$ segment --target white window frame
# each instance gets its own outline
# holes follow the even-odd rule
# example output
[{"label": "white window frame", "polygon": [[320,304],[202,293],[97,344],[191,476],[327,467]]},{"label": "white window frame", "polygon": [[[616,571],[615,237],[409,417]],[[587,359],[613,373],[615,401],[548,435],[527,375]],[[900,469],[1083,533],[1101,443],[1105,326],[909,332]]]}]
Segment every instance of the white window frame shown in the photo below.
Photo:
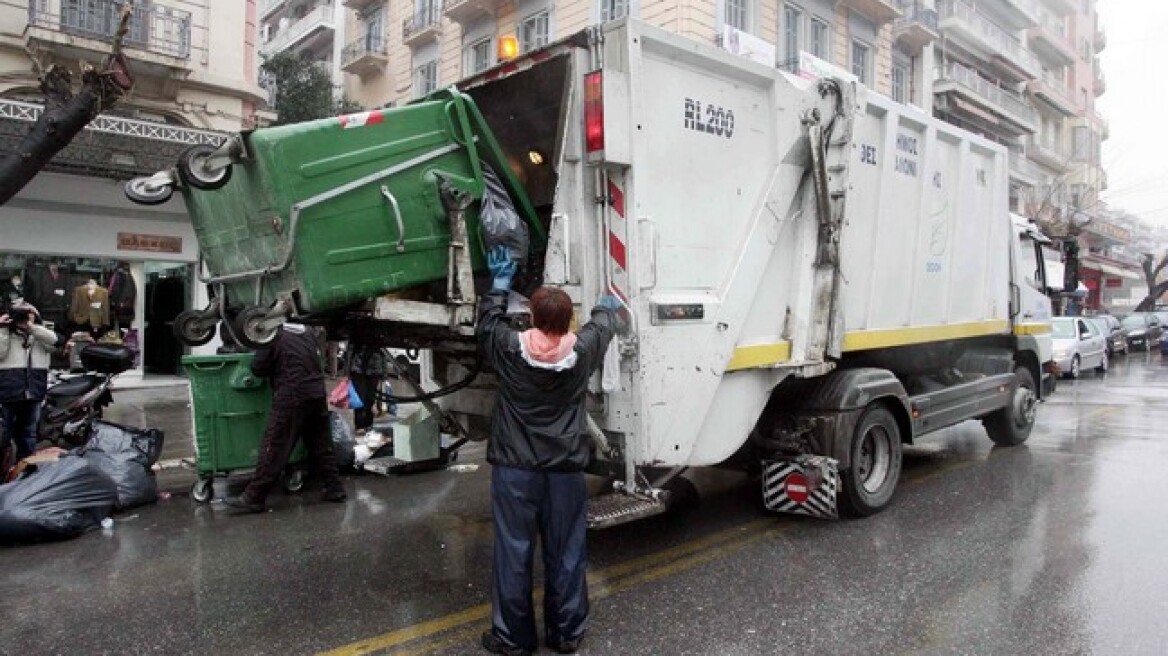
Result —
[{"label": "white window frame", "polygon": [[[519,36],[521,54],[526,53],[544,46],[550,43],[552,30],[551,21],[551,8],[544,8],[521,19],[518,24],[516,32]],[[529,40],[527,30],[529,25],[536,26],[535,38]],[[538,29],[538,22],[541,18],[544,22],[544,31],[541,41]]]},{"label": "white window frame", "polygon": [[[493,36],[487,36],[482,38],[476,39],[465,46],[464,67],[464,75],[471,75],[480,72],[489,68],[496,63],[495,58],[494,40]],[[475,49],[486,46],[486,58],[483,66],[476,66],[476,56]]]},{"label": "white window frame", "polygon": [[[850,61],[850,72],[857,77],[859,81],[867,86],[871,86],[872,72],[872,57],[873,49],[871,45],[858,39],[853,39],[851,44]],[[862,54],[862,61],[858,60],[857,57]]]},{"label": "white window frame", "polygon": [[630,16],[632,11],[632,4],[633,0],[599,0],[598,5],[598,21],[605,22],[616,20]]},{"label": "white window frame", "polygon": [[784,3],[781,9],[782,25],[780,25],[780,32],[782,39],[781,57],[780,65],[792,71],[797,70],[799,53],[803,48],[804,21],[805,15],[803,8],[793,3]]},{"label": "white window frame", "polygon": [[436,59],[424,62],[416,66],[413,71],[413,79],[414,97],[421,98],[437,89],[438,79],[438,61]]},{"label": "white window frame", "polygon": [[910,104],[911,100],[911,66],[905,64],[900,62],[893,62],[891,67],[890,82],[890,94],[893,100],[902,104]]},{"label": "white window frame", "polygon": [[[375,9],[362,15],[360,19],[364,41],[367,51],[378,52],[387,49],[385,23],[384,5],[378,5]],[[381,48],[375,47],[381,44]]]},{"label": "white window frame", "polygon": [[[830,23],[817,17],[813,16],[808,19],[808,27],[806,36],[807,46],[806,50],[811,54],[826,61],[831,61],[831,49],[832,31]],[[822,39],[821,48],[817,48],[816,28],[822,28]]]},{"label": "white window frame", "polygon": [[[722,10],[721,21],[723,25],[728,25],[749,33],[753,32],[755,9],[754,4],[754,0],[722,0],[721,6]],[[735,19],[741,18],[741,24],[732,21],[732,4],[735,5],[733,11]],[[742,16],[738,16],[739,12]]]}]

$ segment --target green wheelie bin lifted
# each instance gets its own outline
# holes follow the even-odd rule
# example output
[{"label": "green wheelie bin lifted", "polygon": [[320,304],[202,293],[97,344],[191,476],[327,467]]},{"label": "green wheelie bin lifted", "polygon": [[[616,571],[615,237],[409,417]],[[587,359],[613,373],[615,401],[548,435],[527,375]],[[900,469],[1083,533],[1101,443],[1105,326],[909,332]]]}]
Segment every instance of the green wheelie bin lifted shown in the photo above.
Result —
[{"label": "green wheelie bin lifted", "polygon": [[[198,480],[192,488],[191,496],[197,503],[208,503],[214,496],[213,481],[216,476],[225,476],[235,470],[255,469],[272,398],[272,389],[266,380],[254,375],[249,368],[254,356],[250,353],[202,356],[183,356],[182,361],[190,382]],[[290,492],[299,491],[303,485],[303,464],[308,457],[304,443],[298,442],[293,451],[283,478],[284,488]]]},{"label": "green wheelie bin lifted", "polygon": [[175,323],[177,337],[190,345],[208,342],[221,315],[234,318],[231,326],[244,344],[255,347],[274,331],[273,316],[282,313],[315,314],[345,307],[378,296],[449,278],[457,250],[474,271],[485,267],[479,220],[487,167],[494,173],[530,232],[532,252],[542,247],[547,235],[526,193],[473,99],[457,90],[447,89],[405,106],[243,132],[218,149],[202,145],[184,152],[175,169],[178,180],[173,186],[181,191],[218,300],[230,311],[224,312],[215,307],[181,314]]}]

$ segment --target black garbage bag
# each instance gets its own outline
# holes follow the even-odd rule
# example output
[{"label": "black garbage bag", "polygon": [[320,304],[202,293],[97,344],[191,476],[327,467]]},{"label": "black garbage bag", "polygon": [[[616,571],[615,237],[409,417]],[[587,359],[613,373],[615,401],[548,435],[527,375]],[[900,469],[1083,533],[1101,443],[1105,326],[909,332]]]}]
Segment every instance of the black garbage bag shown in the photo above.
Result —
[{"label": "black garbage bag", "polygon": [[355,440],[353,432],[347,421],[338,412],[330,411],[329,416],[330,432],[333,453],[339,468],[355,468]]},{"label": "black garbage bag", "polygon": [[517,212],[507,191],[493,170],[484,161],[483,168],[485,187],[479,218],[485,246],[488,252],[496,246],[502,245],[508,248],[512,259],[522,267],[527,262],[529,243],[528,226]]},{"label": "black garbage bag", "polygon": [[157,481],[151,466],[157,460],[163,439],[163,432],[156,429],[139,429],[106,422],[96,421],[86,446],[75,450],[79,455],[83,456],[114,481],[118,490],[117,507],[123,510],[156,502],[158,498]]},{"label": "black garbage bag", "polygon": [[67,454],[56,462],[39,464],[35,471],[14,482],[0,486],[0,544],[22,544],[67,539],[99,526],[101,521],[109,515],[117,501],[117,485],[86,458]]}]

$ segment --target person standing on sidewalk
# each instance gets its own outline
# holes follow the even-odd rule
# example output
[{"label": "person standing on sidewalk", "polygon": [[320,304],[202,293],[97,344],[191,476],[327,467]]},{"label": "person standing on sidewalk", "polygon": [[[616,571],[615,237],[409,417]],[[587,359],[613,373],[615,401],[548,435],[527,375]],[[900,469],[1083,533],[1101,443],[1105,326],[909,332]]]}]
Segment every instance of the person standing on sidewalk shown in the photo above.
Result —
[{"label": "person standing on sidewalk", "polygon": [[497,247],[488,253],[488,266],[493,276],[493,287],[481,301],[476,332],[482,354],[498,375],[499,392],[491,423],[487,459],[492,465],[491,502],[494,527],[494,550],[492,574],[492,628],[482,633],[481,644],[488,651],[501,654],[531,654],[539,646],[532,598],[533,560],[537,535],[541,541],[545,566],[544,609],[545,645],[559,653],[575,653],[586,629],[589,607],[585,578],[587,491],[583,472],[590,458],[585,401],[589,377],[602,363],[603,355],[621,321],[616,312],[620,305],[614,297],[601,297],[589,321],[576,334],[569,331],[573,313],[572,301],[563,290],[547,287],[538,288],[531,297],[532,329],[517,333],[505,320],[508,292],[517,267],[505,247]]},{"label": "person standing on sidewalk", "polygon": [[362,435],[371,428],[379,405],[379,393],[387,373],[387,364],[384,350],[378,346],[366,344],[352,345],[352,351],[349,370],[351,383],[363,403],[363,407],[354,411],[354,426],[358,435]]},{"label": "person standing on sidewalk", "polygon": [[34,307],[25,303],[13,306],[9,313],[0,315],[0,403],[3,407],[5,433],[11,436],[16,446],[16,461],[25,458],[35,452],[40,405],[46,396],[50,358],[60,339],[55,332],[38,323],[39,315]]},{"label": "person standing on sidewalk", "polygon": [[264,511],[267,495],[278,481],[298,439],[303,439],[308,450],[310,468],[322,484],[322,500],[342,503],[347,497],[338,473],[338,468],[331,446],[326,392],[320,352],[316,338],[308,328],[302,324],[289,322],[283,325],[271,343],[257,352],[251,366],[252,372],[257,376],[269,378],[273,389],[273,405],[267,421],[255,474],[244,491],[237,497],[228,497],[224,502],[235,511],[256,513]]}]

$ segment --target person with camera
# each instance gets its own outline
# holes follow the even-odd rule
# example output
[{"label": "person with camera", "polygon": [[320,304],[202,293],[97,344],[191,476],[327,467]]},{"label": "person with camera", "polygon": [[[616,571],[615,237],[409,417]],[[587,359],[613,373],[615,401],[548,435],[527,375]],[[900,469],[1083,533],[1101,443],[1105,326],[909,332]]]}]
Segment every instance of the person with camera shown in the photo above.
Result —
[{"label": "person with camera", "polygon": [[33,306],[24,303],[13,306],[8,313],[0,316],[0,404],[3,410],[6,433],[12,437],[16,445],[18,460],[32,454],[35,449],[39,409],[47,391],[50,357],[57,347],[60,338],[55,332],[39,324],[39,314]]}]

